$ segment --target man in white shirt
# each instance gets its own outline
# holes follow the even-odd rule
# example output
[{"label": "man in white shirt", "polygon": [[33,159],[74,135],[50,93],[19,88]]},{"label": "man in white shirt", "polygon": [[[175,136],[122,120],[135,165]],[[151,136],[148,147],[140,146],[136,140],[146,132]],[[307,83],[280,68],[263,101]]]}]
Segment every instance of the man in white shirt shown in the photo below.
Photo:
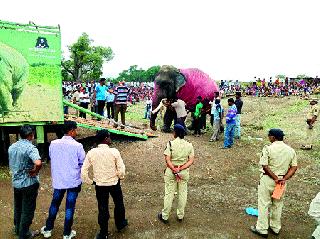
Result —
[{"label": "man in white shirt", "polygon": [[151,115],[152,101],[148,96],[146,102],[145,114],[144,119],[150,119]]},{"label": "man in white shirt", "polygon": [[[82,89],[79,95],[80,107],[87,109],[88,109],[88,104],[89,106],[90,100],[89,93],[87,93],[85,88],[83,89]],[[79,116],[83,118],[86,118],[86,113],[80,112]]]},{"label": "man in white shirt", "polygon": [[175,109],[177,116],[177,124],[179,124],[183,126],[186,130],[185,121],[186,117],[187,117],[186,104],[183,100],[179,99],[174,99],[174,102],[170,104]]}]

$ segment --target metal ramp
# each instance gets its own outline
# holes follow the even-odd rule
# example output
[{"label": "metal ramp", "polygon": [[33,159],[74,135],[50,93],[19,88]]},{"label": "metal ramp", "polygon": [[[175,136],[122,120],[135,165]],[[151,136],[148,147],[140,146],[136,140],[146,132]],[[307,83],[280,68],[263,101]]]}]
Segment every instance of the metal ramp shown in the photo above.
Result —
[{"label": "metal ramp", "polygon": [[86,119],[70,115],[65,115],[65,120],[71,120],[77,122],[77,125],[80,127],[93,130],[99,130],[106,129],[112,134],[122,135],[124,136],[138,138],[143,140],[147,140],[148,138],[147,132],[146,132],[142,129],[129,125],[121,125],[124,129],[114,128],[114,121],[112,120],[106,119],[106,118],[87,109],[81,107],[65,100],[63,100],[63,104],[81,112],[85,113],[92,116],[93,117],[100,120],[99,122],[98,120]]}]

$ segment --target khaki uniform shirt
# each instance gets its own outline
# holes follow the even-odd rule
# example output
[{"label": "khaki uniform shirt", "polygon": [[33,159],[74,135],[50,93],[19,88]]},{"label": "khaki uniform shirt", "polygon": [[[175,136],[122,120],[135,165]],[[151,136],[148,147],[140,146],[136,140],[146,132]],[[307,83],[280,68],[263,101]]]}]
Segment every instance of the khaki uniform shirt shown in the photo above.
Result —
[{"label": "khaki uniform shirt", "polygon": [[318,106],[316,105],[310,105],[310,107],[307,114],[307,119],[311,119],[315,116],[318,116],[319,112]]},{"label": "khaki uniform shirt", "polygon": [[[118,184],[118,180],[124,178],[125,172],[125,166],[122,159],[119,151],[115,148],[111,148],[106,144],[99,144],[97,148],[92,149],[88,152],[81,170],[81,177],[84,182],[90,184],[94,182],[99,186],[110,186]],[[93,166],[93,181],[88,175],[90,166]]]},{"label": "khaki uniform shirt", "polygon": [[[291,147],[287,145],[282,141],[276,141],[271,144],[271,145],[263,147],[262,153],[259,164],[262,166],[264,166],[268,165],[271,170],[274,174],[278,176],[281,175],[285,175],[290,167],[295,166],[297,166],[297,159],[295,151]],[[261,167],[261,172],[264,173],[264,171]]]},{"label": "khaki uniform shirt", "polygon": [[171,142],[171,151],[170,148],[170,144],[168,143],[164,152],[164,155],[169,156],[171,156],[171,160],[174,166],[180,166],[186,163],[190,157],[194,156],[194,149],[191,143],[190,143],[183,139],[181,139],[178,137],[172,141]]}]

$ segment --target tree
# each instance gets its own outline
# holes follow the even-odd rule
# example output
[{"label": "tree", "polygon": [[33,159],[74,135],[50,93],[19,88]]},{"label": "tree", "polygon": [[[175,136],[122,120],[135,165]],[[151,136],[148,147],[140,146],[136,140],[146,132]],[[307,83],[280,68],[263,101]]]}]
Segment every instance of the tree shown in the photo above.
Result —
[{"label": "tree", "polygon": [[296,78],[301,79],[308,79],[312,77],[310,77],[305,74],[300,74],[299,76],[298,74]]},{"label": "tree", "polygon": [[160,70],[160,66],[153,66],[147,69],[148,70],[143,70],[142,68],[138,68],[138,66],[136,65],[131,65],[128,70],[123,70],[116,79],[116,81],[138,82],[151,82],[154,80],[155,76],[158,72]]},{"label": "tree", "polygon": [[78,38],[77,42],[68,47],[70,54],[70,59],[67,60],[63,59],[62,62],[62,74],[63,80],[83,81],[95,79],[99,78],[102,74],[102,69],[103,63],[112,60],[114,56],[112,49],[110,47],[96,46],[92,46],[93,41],[89,38],[88,34],[84,33]]},{"label": "tree", "polygon": [[283,74],[279,74],[275,76],[276,78],[284,80],[286,77],[287,76]]}]

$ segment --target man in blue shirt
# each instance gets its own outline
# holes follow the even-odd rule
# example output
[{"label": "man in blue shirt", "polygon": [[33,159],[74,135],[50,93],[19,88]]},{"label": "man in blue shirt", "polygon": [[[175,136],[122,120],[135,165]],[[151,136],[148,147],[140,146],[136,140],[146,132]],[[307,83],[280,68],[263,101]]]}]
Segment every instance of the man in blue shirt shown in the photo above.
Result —
[{"label": "man in blue shirt", "polygon": [[229,107],[226,116],[226,127],[225,132],[224,145],[223,149],[230,148],[232,147],[233,143],[234,134],[236,125],[237,108],[235,104],[234,105],[234,100],[235,99],[231,98],[229,100],[228,98],[228,103]]},{"label": "man in blue shirt", "polygon": [[96,86],[95,91],[95,97],[97,101],[98,107],[98,114],[101,114],[99,115],[104,116],[104,110],[106,99],[106,94],[107,86],[106,88],[105,83],[106,79],[105,78],[101,78],[99,82],[100,82],[100,84]]},{"label": "man in blue shirt", "polygon": [[236,124],[235,131],[235,137],[236,139],[240,139],[241,135],[241,112],[243,104],[243,101],[241,99],[241,92],[236,92],[236,97],[235,104],[237,108]]},{"label": "man in blue shirt", "polygon": [[30,125],[21,126],[20,133],[21,139],[9,147],[9,165],[12,176],[12,183],[14,190],[14,219],[15,233],[19,235],[19,239],[27,239],[36,237],[40,233],[37,231],[30,231],[29,228],[32,223],[36,206],[36,201],[38,193],[39,183],[39,179],[38,175],[40,168],[41,170],[42,162],[38,150],[31,142],[34,138],[33,130]]},{"label": "man in blue shirt", "polygon": [[73,220],[76,202],[78,195],[81,190],[81,169],[85,156],[85,152],[81,143],[78,142],[74,139],[77,134],[77,126],[76,122],[70,121],[65,121],[64,130],[65,135],[61,139],[53,140],[51,143],[49,149],[49,153],[51,160],[51,173],[53,190],[53,196],[49,210],[49,214],[45,226],[41,228],[41,233],[46,238],[50,238],[54,227],[54,223],[61,203],[66,192],[66,200],[65,221],[64,226],[63,239],[70,239],[76,237],[76,231],[72,230]]},{"label": "man in blue shirt", "polygon": [[216,99],[215,102],[210,102],[211,105],[212,103],[211,113],[213,120],[213,126],[214,130],[212,135],[209,141],[212,142],[214,141],[218,141],[219,137],[220,129],[222,122],[223,112],[224,110],[221,104],[220,103],[220,99]]},{"label": "man in blue shirt", "polygon": [[113,92],[113,89],[111,88],[110,87],[106,94],[107,110],[107,116],[110,120],[111,117],[113,120],[114,116],[114,106],[115,96]]}]

